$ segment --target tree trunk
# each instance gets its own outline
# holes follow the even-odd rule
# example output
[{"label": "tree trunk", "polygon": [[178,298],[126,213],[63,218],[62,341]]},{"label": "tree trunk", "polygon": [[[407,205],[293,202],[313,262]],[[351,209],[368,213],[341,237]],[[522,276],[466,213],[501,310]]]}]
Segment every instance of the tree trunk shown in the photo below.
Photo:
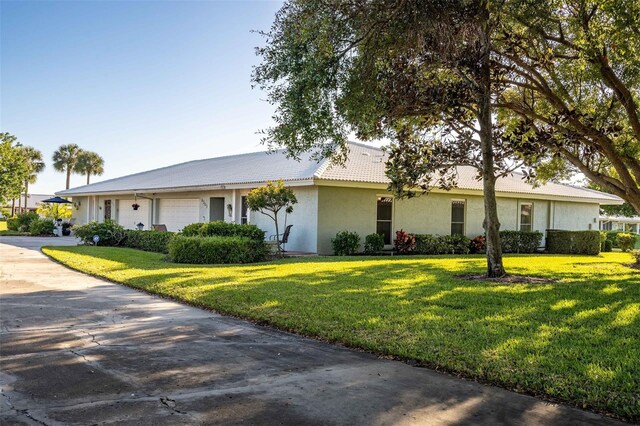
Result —
[{"label": "tree trunk", "polygon": [[24,210],[27,211],[28,194],[29,188],[29,182],[27,181],[25,181],[25,185],[24,202]]},{"label": "tree trunk", "polygon": [[491,48],[489,34],[489,13],[486,5],[483,12],[483,20],[480,25],[482,49],[479,66],[478,93],[479,97],[478,108],[478,118],[480,130],[479,134],[483,161],[482,162],[483,186],[485,217],[483,224],[486,235],[487,277],[500,277],[506,274],[502,260],[501,242],[499,233],[500,225],[498,217],[495,189],[496,180],[494,166],[492,122],[492,102],[491,98],[492,92],[491,80],[490,59]]},{"label": "tree trunk", "polygon": [[89,185],[90,183],[90,173],[87,173],[87,180],[86,184]]},{"label": "tree trunk", "polygon": [[70,180],[71,170],[67,165],[66,176],[66,189],[69,189],[70,185]]},{"label": "tree trunk", "polygon": [[276,235],[277,249],[278,256],[280,256],[282,252],[280,243],[279,234],[278,216],[278,212],[274,210],[274,218]]},{"label": "tree trunk", "polygon": [[13,198],[12,201],[11,216],[15,216],[16,212],[15,214],[15,198]]}]

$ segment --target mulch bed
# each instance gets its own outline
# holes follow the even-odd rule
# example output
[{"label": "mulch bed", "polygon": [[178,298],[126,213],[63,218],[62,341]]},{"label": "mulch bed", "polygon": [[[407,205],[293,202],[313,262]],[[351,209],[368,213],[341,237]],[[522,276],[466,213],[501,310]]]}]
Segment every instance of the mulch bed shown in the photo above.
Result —
[{"label": "mulch bed", "polygon": [[518,275],[506,275],[502,277],[496,278],[490,278],[483,274],[462,274],[460,275],[456,275],[455,278],[467,280],[472,281],[478,281],[502,283],[506,283],[537,284],[543,284],[554,283],[558,281],[555,279],[539,277]]}]

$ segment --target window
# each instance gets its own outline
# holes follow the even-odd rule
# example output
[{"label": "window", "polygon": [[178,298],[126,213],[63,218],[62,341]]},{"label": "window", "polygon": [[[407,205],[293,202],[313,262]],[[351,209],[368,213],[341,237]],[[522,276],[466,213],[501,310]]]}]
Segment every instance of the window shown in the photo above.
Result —
[{"label": "window", "polygon": [[451,235],[455,235],[457,234],[464,235],[465,231],[465,206],[466,202],[463,200],[453,200],[451,206]]},{"label": "window", "polygon": [[533,210],[533,205],[530,203],[524,203],[520,205],[520,231],[532,232],[533,228],[533,222],[532,218]]},{"label": "window", "polygon": [[385,245],[390,245],[392,242],[392,215],[393,197],[377,197],[377,212],[376,233],[383,235]]},{"label": "window", "polygon": [[248,222],[248,212],[247,197],[242,195],[241,200],[241,224],[247,224]]},{"label": "window", "polygon": [[608,221],[606,222],[601,222],[601,229],[605,231],[610,231],[613,229],[612,222]]}]

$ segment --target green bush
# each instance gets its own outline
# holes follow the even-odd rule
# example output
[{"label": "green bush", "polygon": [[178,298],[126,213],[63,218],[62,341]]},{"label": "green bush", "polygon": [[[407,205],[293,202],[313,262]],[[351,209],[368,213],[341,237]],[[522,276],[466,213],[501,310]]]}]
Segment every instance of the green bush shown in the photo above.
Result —
[{"label": "green bush", "polygon": [[184,236],[198,236],[200,232],[200,230],[204,224],[205,223],[194,223],[187,225],[181,230],[181,234]]},{"label": "green bush", "polygon": [[242,263],[249,263],[262,261],[266,258],[267,250],[264,240],[260,241],[254,240],[244,237],[233,236],[229,237],[220,236],[204,237],[189,237],[177,235],[170,240],[168,246],[169,258],[174,262],[178,263],[201,264],[219,264]]},{"label": "green bush", "polygon": [[446,252],[446,248],[441,238],[441,237],[429,234],[415,234],[416,246],[415,253],[419,254],[434,255],[438,254],[442,254]]},{"label": "green bush", "polygon": [[630,234],[635,236],[636,246],[636,248],[640,248],[640,235],[632,233],[633,232],[626,232],[621,230],[618,230],[614,231],[606,231],[606,240],[611,241],[612,245],[612,247],[617,248],[621,248],[619,243],[618,240],[618,235],[623,234]]},{"label": "green bush", "polygon": [[175,233],[169,232],[163,232],[151,230],[144,231],[138,230],[125,230],[125,237],[120,245],[127,247],[148,251],[168,254],[168,245],[172,238],[174,237]]},{"label": "green bush", "polygon": [[634,267],[640,269],[640,250],[635,250],[631,252],[634,257],[634,263],[631,265]]},{"label": "green bush", "polygon": [[384,236],[380,234],[374,233],[368,235],[365,237],[364,252],[368,254],[373,254],[382,251],[384,248]]},{"label": "green bush", "polygon": [[31,222],[39,219],[38,213],[33,212],[24,212],[26,213],[21,213],[12,218],[7,219],[7,226],[9,230],[16,231],[25,232],[29,232]]},{"label": "green bush", "polygon": [[602,243],[602,251],[605,252],[611,252],[613,248],[613,242],[607,239]]},{"label": "green bush", "polygon": [[534,253],[541,245],[543,234],[538,231],[507,231],[500,231],[501,244],[503,253]]},{"label": "green bush", "polygon": [[459,234],[453,235],[446,235],[440,236],[442,243],[443,249],[445,250],[443,254],[468,254],[470,250],[470,244],[471,240],[467,237]]},{"label": "green bush", "polygon": [[586,254],[595,255],[599,254],[601,245],[599,231],[575,231],[553,230],[547,230],[546,248],[549,253],[558,254]]},{"label": "green bush", "polygon": [[19,223],[18,218],[14,216],[15,217],[11,217],[7,218],[6,223],[7,221],[7,229],[11,231],[18,231],[19,227]]},{"label": "green bush", "polygon": [[264,241],[265,236],[265,232],[253,224],[241,224],[229,223],[222,221],[214,221],[206,223],[186,225],[182,232],[183,236],[199,236],[203,237],[216,236],[232,236],[245,237],[257,241]]},{"label": "green bush", "polygon": [[360,244],[360,236],[356,232],[343,231],[336,233],[336,237],[331,240],[333,248],[334,254],[338,256],[351,255],[355,254],[359,250]]},{"label": "green bush", "polygon": [[93,221],[84,225],[76,225],[72,228],[75,235],[85,244],[93,244],[93,236],[97,234],[100,238],[98,245],[105,246],[116,246],[121,245],[126,236],[125,229],[113,220],[108,220],[103,222],[97,222]]},{"label": "green bush", "polygon": [[55,225],[53,219],[36,219],[38,220],[31,221],[29,231],[30,235],[35,236],[49,236],[54,235],[54,231]]},{"label": "green bush", "polygon": [[618,247],[624,252],[631,250],[635,245],[636,239],[636,235],[629,233],[618,233],[616,239]]}]

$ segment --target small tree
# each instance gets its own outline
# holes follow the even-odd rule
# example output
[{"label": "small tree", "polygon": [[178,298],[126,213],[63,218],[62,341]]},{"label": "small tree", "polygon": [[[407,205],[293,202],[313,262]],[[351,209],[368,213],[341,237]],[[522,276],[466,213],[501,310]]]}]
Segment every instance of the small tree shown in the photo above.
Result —
[{"label": "small tree", "polygon": [[24,187],[24,183],[27,179],[29,175],[29,169],[26,159],[19,143],[16,137],[8,133],[0,133],[0,206],[11,200],[19,199],[21,193]]},{"label": "small tree", "polygon": [[74,171],[79,174],[84,174],[87,178],[87,185],[90,184],[90,176],[102,175],[104,172],[104,159],[98,154],[94,152],[88,151],[82,151],[78,156],[77,163]]},{"label": "small tree", "polygon": [[286,222],[286,215],[292,213],[293,209],[293,205],[297,203],[296,197],[292,189],[284,185],[282,178],[275,183],[269,180],[265,186],[253,189],[247,196],[247,204],[250,209],[261,213],[269,217],[274,221],[275,227],[278,253],[281,254],[283,250],[281,246],[279,234],[278,213],[284,209],[285,213],[285,224]]}]

